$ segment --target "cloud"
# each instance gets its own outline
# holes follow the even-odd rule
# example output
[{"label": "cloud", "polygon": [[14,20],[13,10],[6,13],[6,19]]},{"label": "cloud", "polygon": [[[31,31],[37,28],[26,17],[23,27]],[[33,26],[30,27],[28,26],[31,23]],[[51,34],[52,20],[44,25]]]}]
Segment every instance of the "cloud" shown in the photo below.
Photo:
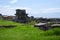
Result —
[{"label": "cloud", "polygon": [[6,6],[0,6],[0,13],[4,15],[14,15],[15,14],[15,10],[18,9],[22,9],[26,10],[26,11],[28,14],[31,8],[27,7],[13,7],[8,5]]},{"label": "cloud", "polygon": [[11,0],[10,3],[14,3],[18,2],[18,0]]},{"label": "cloud", "polygon": [[46,17],[50,17],[48,16],[53,17],[56,15],[57,16],[60,12],[60,8],[49,8],[47,9],[31,9],[29,15],[30,16],[40,17],[44,17],[45,16]]},{"label": "cloud", "polygon": [[60,12],[60,8],[47,8],[49,9],[44,9],[40,10],[40,13],[51,13]]},{"label": "cloud", "polygon": [[42,14],[46,14],[57,13],[59,12],[60,14],[60,8],[50,8],[46,9],[31,9],[30,12],[34,14],[31,14],[34,15],[35,14],[36,15],[39,14],[37,15]]},{"label": "cloud", "polygon": [[15,10],[9,7],[11,6],[0,6],[0,13],[4,15],[13,15],[14,11]]},{"label": "cloud", "polygon": [[[38,16],[42,17],[46,16],[47,17],[51,16],[51,17],[55,16],[55,15],[60,14],[60,8],[54,8],[42,9],[37,9],[39,10],[27,7],[13,7],[9,5],[5,6],[0,5],[0,13],[4,15],[14,15],[16,11],[14,10],[19,9],[25,9],[26,11],[29,15],[30,16],[40,17]],[[54,15],[53,16],[52,16],[50,15]]]}]

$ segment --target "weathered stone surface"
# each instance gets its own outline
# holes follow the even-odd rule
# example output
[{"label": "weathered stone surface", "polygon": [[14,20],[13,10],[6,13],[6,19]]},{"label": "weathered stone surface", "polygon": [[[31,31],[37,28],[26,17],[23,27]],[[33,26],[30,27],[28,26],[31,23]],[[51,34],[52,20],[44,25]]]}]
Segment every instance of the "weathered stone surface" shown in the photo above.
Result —
[{"label": "weathered stone surface", "polygon": [[37,23],[39,24],[35,24],[34,27],[38,27],[43,30],[48,30],[54,28],[60,28],[60,24],[54,24],[50,25],[49,23]]},{"label": "weathered stone surface", "polygon": [[0,16],[0,20],[4,18],[3,17],[1,13]]},{"label": "weathered stone surface", "polygon": [[51,29],[50,25],[46,23],[37,23],[39,24],[35,24],[34,27],[38,27],[43,30],[47,30]]},{"label": "weathered stone surface", "polygon": [[54,27],[60,28],[60,24],[55,24],[51,25],[52,28],[56,28]]},{"label": "weathered stone surface", "polygon": [[15,21],[17,22],[26,23],[27,21],[28,16],[27,15],[25,10],[17,9],[16,10],[16,15],[15,13],[16,16]]}]

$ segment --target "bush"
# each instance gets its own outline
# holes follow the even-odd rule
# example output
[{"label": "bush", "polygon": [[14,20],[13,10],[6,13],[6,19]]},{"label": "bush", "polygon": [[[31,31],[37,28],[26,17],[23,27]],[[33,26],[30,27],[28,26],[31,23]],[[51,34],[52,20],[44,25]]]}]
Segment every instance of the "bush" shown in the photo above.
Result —
[{"label": "bush", "polygon": [[46,31],[45,34],[45,36],[51,36],[55,35],[56,36],[60,35],[60,28],[54,28],[54,29]]}]

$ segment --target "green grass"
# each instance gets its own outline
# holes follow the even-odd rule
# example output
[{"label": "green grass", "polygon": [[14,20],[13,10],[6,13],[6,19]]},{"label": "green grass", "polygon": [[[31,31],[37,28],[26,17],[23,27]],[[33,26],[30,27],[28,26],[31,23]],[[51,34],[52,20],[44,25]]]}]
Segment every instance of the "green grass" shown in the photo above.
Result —
[{"label": "green grass", "polygon": [[[53,29],[46,31],[41,30],[39,28],[34,28],[34,26],[29,24],[17,23],[16,22],[12,22],[12,21],[0,20],[0,25],[17,25],[16,27],[13,28],[0,28],[0,40],[60,40],[60,29],[59,28]],[[57,33],[57,32],[59,32]],[[59,33],[59,34],[58,34]]]}]

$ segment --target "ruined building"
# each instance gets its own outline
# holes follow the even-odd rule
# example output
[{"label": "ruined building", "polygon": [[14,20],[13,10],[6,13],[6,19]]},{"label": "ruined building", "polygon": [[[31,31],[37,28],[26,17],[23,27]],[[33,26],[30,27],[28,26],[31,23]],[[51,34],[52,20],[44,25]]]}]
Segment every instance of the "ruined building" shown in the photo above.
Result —
[{"label": "ruined building", "polygon": [[4,18],[3,17],[1,13],[0,16],[0,20]]},{"label": "ruined building", "polygon": [[27,15],[25,10],[16,9],[16,13],[15,16],[16,14],[15,21],[17,22],[26,23],[28,20],[28,15],[27,17],[28,13]]}]

